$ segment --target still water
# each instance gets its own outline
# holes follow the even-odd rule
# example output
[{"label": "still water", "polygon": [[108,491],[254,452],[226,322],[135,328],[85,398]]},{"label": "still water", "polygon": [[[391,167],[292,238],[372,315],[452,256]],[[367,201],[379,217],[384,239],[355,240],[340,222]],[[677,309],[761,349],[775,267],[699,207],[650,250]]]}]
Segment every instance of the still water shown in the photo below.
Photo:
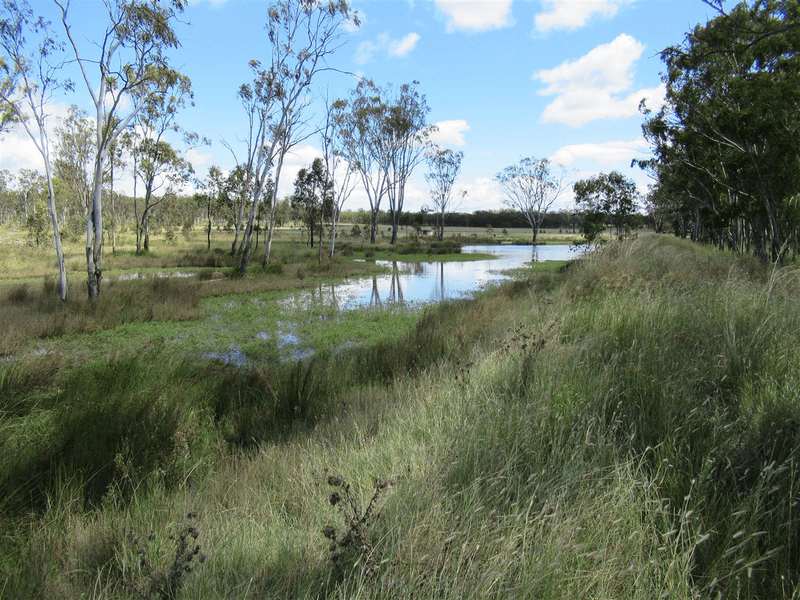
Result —
[{"label": "still water", "polygon": [[463,248],[462,253],[490,255],[494,258],[460,262],[417,262],[383,261],[388,273],[334,284],[321,284],[314,288],[271,296],[256,295],[248,299],[235,299],[217,307],[205,342],[215,349],[205,353],[206,357],[236,363],[302,359],[312,355],[319,344],[330,345],[335,348],[347,348],[360,343],[390,315],[407,315],[429,304],[467,296],[490,285],[512,277],[516,269],[524,268],[530,262],[574,259],[579,254],[566,245],[537,246],[471,246]]},{"label": "still water", "polygon": [[391,269],[390,273],[319,288],[294,294],[285,300],[287,309],[312,303],[332,304],[341,310],[346,310],[397,303],[417,305],[464,297],[491,284],[510,278],[514,270],[524,267],[526,263],[556,260],[572,260],[580,254],[568,245],[544,245],[532,246],[510,245],[506,246],[467,246],[462,249],[462,254],[488,254],[497,258],[460,262],[426,262],[412,263],[396,261],[377,261]]}]

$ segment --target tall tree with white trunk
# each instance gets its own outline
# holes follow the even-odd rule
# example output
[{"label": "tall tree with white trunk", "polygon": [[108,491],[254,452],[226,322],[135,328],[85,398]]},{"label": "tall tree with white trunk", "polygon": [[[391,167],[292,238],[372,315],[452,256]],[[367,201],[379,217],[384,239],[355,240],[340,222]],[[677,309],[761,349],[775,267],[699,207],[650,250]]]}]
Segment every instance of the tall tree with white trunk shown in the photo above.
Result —
[{"label": "tall tree with white trunk", "polygon": [[0,13],[0,108],[0,133],[14,125],[22,126],[42,157],[48,189],[48,206],[53,232],[58,264],[60,298],[65,302],[68,292],[67,280],[56,209],[52,167],[47,125],[52,95],[60,87],[71,87],[69,81],[60,81],[57,77],[63,65],[62,48],[48,22],[41,17],[35,15],[26,0],[3,0]]},{"label": "tall tree with white trunk", "polygon": [[[344,0],[278,0],[268,8],[267,35],[272,48],[270,64],[266,68],[258,61],[250,61],[255,77],[252,85],[243,86],[242,90],[255,104],[256,156],[254,162],[254,187],[248,220],[245,228],[242,255],[239,272],[245,274],[249,261],[253,229],[257,208],[267,187],[267,180],[270,176],[274,183],[272,189],[277,193],[285,157],[292,147],[309,136],[304,113],[310,102],[310,90],[312,83],[319,73],[330,69],[326,59],[343,45],[350,25],[358,25],[358,18]],[[276,197],[271,200],[266,249],[262,264],[266,266],[269,262],[275,223]]]},{"label": "tall tree with white trunk", "polygon": [[99,11],[98,22],[102,23],[95,31],[74,33],[69,0],[54,0],[60,9],[63,27],[95,110],[95,160],[92,178],[92,207],[87,220],[87,234],[86,253],[88,298],[99,298],[102,272],[103,227],[102,192],[105,163],[114,142],[152,98],[165,95],[179,78],[180,73],[170,65],[168,51],[181,45],[173,26],[186,5],[186,0],[103,0],[103,11]]}]

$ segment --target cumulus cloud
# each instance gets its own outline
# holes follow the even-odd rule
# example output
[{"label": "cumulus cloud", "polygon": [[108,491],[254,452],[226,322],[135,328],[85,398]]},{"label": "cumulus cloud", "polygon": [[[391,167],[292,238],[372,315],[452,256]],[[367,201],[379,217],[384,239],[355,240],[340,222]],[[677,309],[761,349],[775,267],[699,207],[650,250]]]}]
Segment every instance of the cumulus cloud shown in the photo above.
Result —
[{"label": "cumulus cloud", "polygon": [[568,167],[578,160],[591,160],[612,167],[628,167],[632,159],[642,155],[647,142],[640,138],[632,141],[611,141],[599,143],[590,143],[565,146],[559,149],[550,157],[551,161]]},{"label": "cumulus cloud", "polygon": [[535,17],[537,31],[544,32],[561,29],[575,30],[584,26],[595,14],[604,18],[611,18],[625,5],[632,4],[637,0],[542,0],[544,11]]},{"label": "cumulus cloud", "polygon": [[634,68],[645,47],[628,34],[622,34],[610,43],[598,46],[582,57],[572,62],[568,61],[553,69],[540,71],[534,74],[534,78],[539,80],[547,86],[539,94],[556,97],[545,109],[542,116],[544,122],[565,124],[572,127],[578,127],[596,119],[621,119],[637,114],[639,102],[644,98],[652,109],[664,103],[665,88],[663,84],[655,88],[648,88],[631,91]]},{"label": "cumulus cloud", "polygon": [[440,145],[465,146],[466,142],[464,138],[464,133],[470,130],[470,127],[465,120],[446,120],[435,123],[438,130],[432,137],[434,142]]},{"label": "cumulus cloud", "polygon": [[[42,156],[34,143],[20,124],[0,135],[0,168],[15,173],[20,169],[32,169],[44,173],[44,164]],[[47,122],[47,133],[50,143],[52,154],[56,141],[54,129],[59,123],[60,119],[66,118],[69,113],[69,105],[62,103],[53,103],[48,109],[49,115]],[[38,135],[35,123],[31,118],[30,122],[34,132]]]},{"label": "cumulus cloud", "polygon": [[476,32],[507,27],[513,24],[511,13],[512,0],[434,0],[435,5],[440,12],[447,17],[447,29],[448,33],[460,30]]},{"label": "cumulus cloud", "polygon": [[417,33],[412,32],[400,39],[391,39],[388,33],[381,33],[375,41],[364,40],[358,47],[354,59],[357,64],[364,64],[370,61],[375,53],[385,51],[389,57],[403,57],[408,55],[415,47],[420,38]]}]

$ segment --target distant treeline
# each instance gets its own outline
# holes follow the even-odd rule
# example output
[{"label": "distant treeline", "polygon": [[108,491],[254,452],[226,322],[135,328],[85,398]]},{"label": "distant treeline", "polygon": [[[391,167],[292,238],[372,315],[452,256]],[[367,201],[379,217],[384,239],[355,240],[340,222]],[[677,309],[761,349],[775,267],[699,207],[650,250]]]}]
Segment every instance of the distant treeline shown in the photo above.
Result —
[{"label": "distant treeline", "polygon": [[[471,213],[461,212],[452,213],[445,216],[445,227],[469,227],[484,228],[491,227],[495,229],[530,228],[521,211],[507,209],[501,210],[479,210]],[[541,226],[544,229],[568,231],[578,233],[584,216],[582,212],[569,210],[562,210],[546,213]],[[432,227],[435,220],[435,215],[421,212],[409,212],[401,215],[401,226],[409,226]],[[365,224],[369,222],[369,211],[364,210],[342,212],[342,222],[350,223]],[[649,216],[634,214],[628,220],[632,222],[626,224],[634,228],[652,225],[652,220]],[[380,224],[386,225],[390,224],[389,215],[382,212],[378,220]]]}]

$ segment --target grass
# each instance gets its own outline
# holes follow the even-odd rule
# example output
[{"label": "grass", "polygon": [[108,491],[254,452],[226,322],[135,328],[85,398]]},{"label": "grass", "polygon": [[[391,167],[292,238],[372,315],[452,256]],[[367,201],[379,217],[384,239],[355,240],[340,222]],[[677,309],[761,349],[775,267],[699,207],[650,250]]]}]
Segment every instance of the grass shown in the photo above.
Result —
[{"label": "grass", "polygon": [[[0,532],[0,596],[132,598],[175,565],[166,532],[183,531],[186,514],[194,514],[206,561],[182,579],[174,597],[275,598],[384,598],[389,597],[534,598],[794,598],[799,593],[800,411],[797,403],[800,276],[791,268],[771,272],[750,261],[665,237],[646,236],[607,248],[558,272],[549,270],[466,299],[426,309],[412,327],[339,354],[321,352],[312,359],[275,366],[241,366],[180,358],[160,344],[135,352],[123,350],[85,364],[67,354],[42,354],[0,366]],[[153,578],[139,569],[139,545],[127,542],[130,531],[140,540],[154,531],[147,555]],[[392,479],[392,490],[378,497],[376,483]],[[347,484],[347,495],[328,481],[334,475]]]}]

